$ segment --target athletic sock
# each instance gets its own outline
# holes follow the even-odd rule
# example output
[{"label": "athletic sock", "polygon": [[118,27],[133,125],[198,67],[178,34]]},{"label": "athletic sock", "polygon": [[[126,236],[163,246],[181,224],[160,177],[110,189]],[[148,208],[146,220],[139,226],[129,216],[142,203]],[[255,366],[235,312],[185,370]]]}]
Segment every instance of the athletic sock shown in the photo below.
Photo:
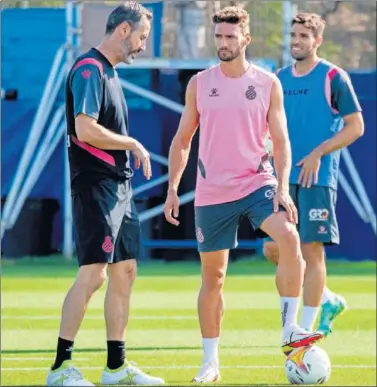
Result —
[{"label": "athletic sock", "polygon": [[325,285],[323,291],[322,295],[321,304],[322,305],[329,301],[333,301],[334,297],[334,293],[326,286]]},{"label": "athletic sock", "polygon": [[202,339],[204,354],[204,363],[210,363],[216,365],[217,367],[219,362],[218,357],[218,355],[219,337],[215,338],[204,338]]},{"label": "athletic sock", "polygon": [[300,297],[281,297],[280,300],[281,307],[282,325],[284,332],[288,329],[293,326],[297,326],[298,310],[299,309]]},{"label": "athletic sock", "polygon": [[74,342],[59,337],[58,340],[56,356],[55,362],[51,368],[51,370],[55,370],[61,367],[61,366],[64,361],[71,360],[72,356],[72,353]]},{"label": "athletic sock", "polygon": [[107,341],[107,367],[112,370],[118,369],[119,368],[124,364],[126,358],[125,353],[125,342],[123,341]]},{"label": "athletic sock", "polygon": [[300,323],[300,327],[308,330],[312,331],[314,323],[315,323],[316,319],[319,309],[319,307],[315,307],[307,306],[304,305],[302,310],[302,314]]}]

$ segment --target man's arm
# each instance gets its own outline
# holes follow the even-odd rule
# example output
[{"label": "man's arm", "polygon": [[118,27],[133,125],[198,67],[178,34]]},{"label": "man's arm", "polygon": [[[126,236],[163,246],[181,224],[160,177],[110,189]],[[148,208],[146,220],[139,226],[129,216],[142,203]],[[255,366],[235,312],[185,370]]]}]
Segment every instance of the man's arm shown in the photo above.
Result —
[{"label": "man's arm", "polygon": [[328,154],[348,146],[364,134],[364,123],[359,102],[351,82],[347,74],[343,70],[339,70],[331,81],[331,104],[333,109],[339,112],[344,121],[344,128],[329,139],[320,144],[316,149],[316,152],[321,156]]},{"label": "man's arm", "polygon": [[314,151],[317,152],[320,157],[331,153],[348,146],[354,142],[363,135],[364,131],[364,123],[362,115],[359,111],[358,113],[353,113],[347,116],[343,117],[344,123],[344,128],[329,139],[320,144]]},{"label": "man's arm", "polygon": [[278,181],[278,186],[280,190],[289,191],[289,178],[291,167],[291,148],[288,134],[286,114],[285,114],[283,98],[284,99],[282,87],[280,82],[276,77],[272,87],[270,106],[267,117],[272,144],[274,164]]},{"label": "man's arm", "polygon": [[169,153],[169,190],[177,191],[180,181],[188,160],[192,139],[198,127],[199,121],[199,115],[196,102],[197,84],[197,77],[193,76],[189,82],[186,90],[185,105],[181,118],[178,130],[174,138],[173,138]]},{"label": "man's arm", "polygon": [[76,133],[79,140],[87,143],[101,149],[126,150],[136,150],[138,146],[138,142],[134,139],[127,136],[117,134],[96,123],[98,119],[102,100],[102,87],[101,74],[96,65],[90,64],[86,64],[77,68],[73,74],[71,80],[71,88],[73,95]]},{"label": "man's arm", "polygon": [[186,89],[185,104],[184,110],[182,114],[178,130],[171,144],[169,155],[169,187],[164,209],[165,217],[168,222],[176,226],[180,225],[178,219],[179,214],[179,199],[177,193],[180,181],[188,160],[192,139],[198,127],[199,121],[199,115],[196,102],[197,84],[197,76],[193,76],[189,82]]},{"label": "man's arm", "polygon": [[279,212],[279,205],[283,206],[287,212],[288,220],[295,224],[299,223],[298,220],[297,210],[289,194],[289,179],[291,167],[291,148],[288,134],[286,114],[284,108],[284,96],[282,86],[279,79],[275,77],[272,87],[271,94],[270,105],[267,117],[272,144],[275,169],[278,181],[278,189],[276,194],[274,197],[274,212]]},{"label": "man's arm", "polygon": [[96,120],[83,114],[79,114],[75,119],[76,131],[79,140],[101,149],[110,150],[129,150],[133,151],[137,150],[140,145],[137,140],[128,136],[118,134],[113,132],[98,124]]}]

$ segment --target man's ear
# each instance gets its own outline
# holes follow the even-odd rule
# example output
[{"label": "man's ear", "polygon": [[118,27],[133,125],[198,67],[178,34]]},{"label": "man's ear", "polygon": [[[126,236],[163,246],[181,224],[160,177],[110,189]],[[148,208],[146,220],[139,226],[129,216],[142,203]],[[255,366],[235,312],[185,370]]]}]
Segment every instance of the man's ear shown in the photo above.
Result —
[{"label": "man's ear", "polygon": [[248,33],[247,33],[244,38],[245,46],[247,46],[251,43],[252,39],[250,34]]},{"label": "man's ear", "polygon": [[323,42],[323,37],[321,36],[317,36],[315,40],[316,48],[319,48]]},{"label": "man's ear", "polygon": [[122,39],[124,39],[128,38],[132,31],[132,27],[127,21],[123,21],[125,22],[120,23],[118,27],[117,28],[119,35]]}]

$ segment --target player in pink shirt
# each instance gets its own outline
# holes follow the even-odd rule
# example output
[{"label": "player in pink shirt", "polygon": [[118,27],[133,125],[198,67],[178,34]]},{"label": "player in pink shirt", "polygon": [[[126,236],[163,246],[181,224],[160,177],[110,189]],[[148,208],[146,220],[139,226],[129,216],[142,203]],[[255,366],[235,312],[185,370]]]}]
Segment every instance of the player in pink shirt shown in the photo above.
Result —
[{"label": "player in pink shirt", "polygon": [[[187,163],[192,138],[199,126],[199,153],[195,205],[196,234],[202,265],[202,282],[198,302],[198,311],[204,350],[203,366],[193,382],[212,382],[219,379],[218,347],[223,309],[223,287],[230,249],[237,247],[237,230],[242,217],[248,217],[253,228],[262,236],[270,235],[278,245],[280,258],[276,276],[277,288],[281,298],[282,324],[282,350],[287,354],[297,347],[311,344],[322,338],[322,334],[308,331],[298,327],[297,318],[304,272],[304,262],[301,255],[299,237],[295,226],[297,222],[297,211],[289,193],[289,174],[291,166],[291,153],[283,102],[283,90],[276,76],[248,62],[245,55],[246,47],[250,43],[249,16],[245,10],[232,6],[218,11],[212,19],[215,26],[215,42],[220,63],[194,76],[187,86],[185,107],[178,130],[171,144],[169,159],[169,188],[165,206],[165,218],[171,223],[178,226],[179,199],[177,193],[180,180]],[[268,130],[272,139],[277,179],[275,179],[264,142]]]}]

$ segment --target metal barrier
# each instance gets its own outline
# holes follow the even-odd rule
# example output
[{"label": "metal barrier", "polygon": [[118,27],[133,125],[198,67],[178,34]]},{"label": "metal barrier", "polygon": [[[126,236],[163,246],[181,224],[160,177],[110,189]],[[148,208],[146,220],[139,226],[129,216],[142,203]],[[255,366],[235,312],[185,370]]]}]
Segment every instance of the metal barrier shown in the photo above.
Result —
[{"label": "metal barrier", "polygon": [[39,148],[34,161],[20,191],[17,193],[17,197],[12,210],[9,223],[12,227],[14,225],[27,198],[36,182],[60,141],[64,133],[65,127],[65,123],[60,123],[64,114],[64,107],[60,107],[56,112],[53,118],[50,126],[47,131],[47,134],[43,142]]},{"label": "metal barrier", "polygon": [[[17,217],[12,214],[13,209],[19,196],[19,192],[24,181],[24,178],[38,144],[47,120],[51,112],[52,107],[62,83],[63,77],[59,75],[59,70],[62,65],[65,51],[65,45],[62,45],[57,52],[54,59],[38,109],[34,119],[26,145],[16,172],[16,174],[6,201],[4,205],[1,228],[1,239],[2,239],[6,230],[12,228]],[[63,64],[63,70],[65,67]],[[21,208],[23,203],[21,203]]]}]

